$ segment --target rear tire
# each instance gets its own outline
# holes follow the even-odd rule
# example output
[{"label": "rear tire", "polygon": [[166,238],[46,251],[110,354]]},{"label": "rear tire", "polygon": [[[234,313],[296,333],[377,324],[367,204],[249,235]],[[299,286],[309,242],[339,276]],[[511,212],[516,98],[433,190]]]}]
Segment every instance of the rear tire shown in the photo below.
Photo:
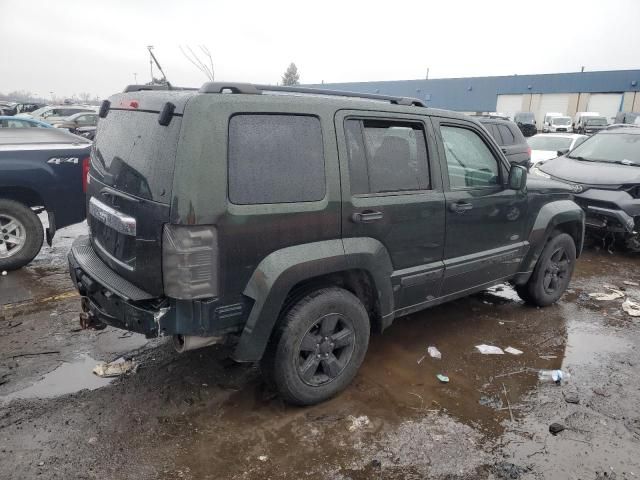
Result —
[{"label": "rear tire", "polygon": [[303,297],[288,310],[280,320],[261,363],[265,376],[275,387],[284,400],[294,405],[311,405],[329,399],[347,387],[356,374],[366,354],[370,333],[370,324],[367,312],[361,301],[351,293],[341,288],[323,288]]},{"label": "rear tire", "polygon": [[30,263],[37,255],[42,247],[44,236],[42,223],[35,213],[28,207],[18,202],[12,200],[0,199],[0,271],[18,269]]},{"label": "rear tire", "polygon": [[565,291],[570,281],[575,267],[576,251],[574,240],[570,235],[563,233],[556,233],[546,244],[528,282],[524,285],[516,286],[517,293],[526,303],[541,307],[550,305],[556,302]]}]

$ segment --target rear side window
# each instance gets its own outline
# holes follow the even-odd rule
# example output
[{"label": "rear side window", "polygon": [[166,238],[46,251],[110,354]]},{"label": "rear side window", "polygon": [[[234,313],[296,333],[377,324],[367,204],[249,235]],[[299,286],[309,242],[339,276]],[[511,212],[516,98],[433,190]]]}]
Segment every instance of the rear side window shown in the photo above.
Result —
[{"label": "rear side window", "polygon": [[485,126],[489,132],[495,140],[499,145],[502,145],[502,139],[499,132],[497,125],[493,124],[485,124]]},{"label": "rear side window", "polygon": [[229,200],[236,204],[264,204],[318,201],[325,197],[325,168],[321,125],[319,119],[312,116],[296,115],[240,114],[231,118],[229,125],[228,167],[229,181]]},{"label": "rear side window", "polygon": [[495,126],[497,127],[499,131],[503,141],[502,145],[509,146],[507,145],[512,145],[516,143],[514,136],[510,129],[505,125],[499,125]]},{"label": "rear side window", "polygon": [[425,137],[422,124],[413,122],[395,122],[376,120],[349,119],[345,123],[345,132],[349,157],[350,182],[352,194],[382,193],[402,191],[423,190],[430,188],[430,182]]},{"label": "rear side window", "polygon": [[471,129],[449,126],[441,126],[441,133],[445,149],[450,184],[451,188],[475,188],[494,187],[499,185],[500,179],[497,160],[479,135]]}]

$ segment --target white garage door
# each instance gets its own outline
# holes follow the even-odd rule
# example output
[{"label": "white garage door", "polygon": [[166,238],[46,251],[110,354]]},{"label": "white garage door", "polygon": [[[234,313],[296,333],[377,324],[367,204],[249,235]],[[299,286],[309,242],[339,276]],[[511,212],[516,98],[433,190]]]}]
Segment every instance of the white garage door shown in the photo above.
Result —
[{"label": "white garage door", "polygon": [[535,116],[540,128],[544,119],[544,118],[547,113],[560,113],[567,116],[569,105],[569,94],[542,94],[540,102],[540,106]]},{"label": "white garage door", "polygon": [[616,115],[620,110],[622,99],[622,94],[591,94],[588,103],[588,111],[593,112],[597,112],[606,117],[609,122],[613,122]]},{"label": "white garage door", "polygon": [[496,112],[503,113],[509,115],[512,119],[516,112],[522,111],[522,103],[523,95],[498,95],[497,101]]}]

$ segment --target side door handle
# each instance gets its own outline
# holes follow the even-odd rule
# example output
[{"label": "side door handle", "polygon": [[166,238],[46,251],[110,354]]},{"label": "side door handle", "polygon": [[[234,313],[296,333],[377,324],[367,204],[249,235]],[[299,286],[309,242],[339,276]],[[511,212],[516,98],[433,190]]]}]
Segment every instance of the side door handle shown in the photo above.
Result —
[{"label": "side door handle", "polygon": [[351,217],[352,221],[356,223],[370,223],[384,219],[383,218],[383,213],[379,211],[364,210],[366,211],[353,213]]},{"label": "side door handle", "polygon": [[449,207],[451,211],[452,211],[456,213],[463,213],[472,209],[473,207],[474,206],[470,203],[459,202],[455,203],[451,203]]},{"label": "side door handle", "polygon": [[506,154],[507,153],[507,149],[505,148],[501,148],[502,152]]}]

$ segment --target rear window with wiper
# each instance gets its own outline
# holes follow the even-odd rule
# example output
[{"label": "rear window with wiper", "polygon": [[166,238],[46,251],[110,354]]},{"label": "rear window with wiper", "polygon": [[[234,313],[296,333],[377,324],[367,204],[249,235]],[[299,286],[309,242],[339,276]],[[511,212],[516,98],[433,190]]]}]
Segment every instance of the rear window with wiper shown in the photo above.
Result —
[{"label": "rear window with wiper", "polygon": [[158,113],[129,110],[117,110],[111,109],[106,118],[100,119],[96,136],[96,142],[92,154],[92,165],[100,180],[116,189],[135,196],[163,203],[169,203],[173,179],[178,139],[181,123],[181,117],[174,117],[168,126],[163,126],[158,123]]}]

